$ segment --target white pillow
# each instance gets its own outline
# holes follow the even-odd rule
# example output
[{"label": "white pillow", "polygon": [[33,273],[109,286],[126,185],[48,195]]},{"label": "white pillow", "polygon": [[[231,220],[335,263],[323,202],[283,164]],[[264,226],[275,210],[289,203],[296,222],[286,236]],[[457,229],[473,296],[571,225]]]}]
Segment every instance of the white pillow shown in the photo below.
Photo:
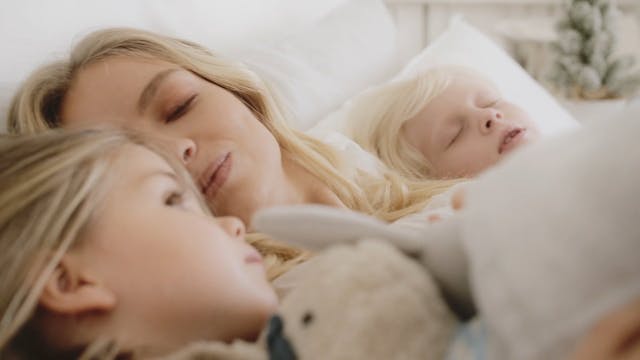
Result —
[{"label": "white pillow", "polygon": [[274,45],[261,46],[239,54],[240,60],[244,62],[268,82],[279,98],[291,113],[295,128],[304,130],[313,126],[331,111],[336,109],[347,99],[371,85],[387,79],[399,69],[396,47],[396,28],[390,13],[382,0],[352,0],[335,9],[308,29]]},{"label": "white pillow", "polygon": [[[431,67],[447,64],[459,65],[474,68],[495,82],[506,98],[519,105],[527,111],[538,125],[543,135],[551,135],[580,127],[579,123],[540,85],[501,48],[486,36],[460,18],[454,18],[448,28],[419,54],[414,57],[392,81],[406,78]],[[335,131],[344,132],[348,113],[351,101],[348,101],[341,109],[329,115],[309,132],[322,138]]]},{"label": "white pillow", "polygon": [[[52,2],[33,0],[6,3],[0,15],[0,41],[3,45],[3,55],[0,59],[0,132],[4,127],[5,115],[8,104],[19,84],[39,65],[66,56],[73,44],[89,32],[103,27],[122,26],[135,27],[196,41],[213,50],[230,55],[239,55],[270,81],[278,94],[291,100],[286,102],[294,114],[305,121],[295,126],[307,127],[355,93],[389,73],[386,68],[395,46],[395,29],[381,0],[334,0],[312,1],[286,0],[168,0],[159,2],[154,0],[114,0],[106,2],[90,2],[82,0],[63,0]],[[250,51],[246,50],[263,43],[272,44]]]}]

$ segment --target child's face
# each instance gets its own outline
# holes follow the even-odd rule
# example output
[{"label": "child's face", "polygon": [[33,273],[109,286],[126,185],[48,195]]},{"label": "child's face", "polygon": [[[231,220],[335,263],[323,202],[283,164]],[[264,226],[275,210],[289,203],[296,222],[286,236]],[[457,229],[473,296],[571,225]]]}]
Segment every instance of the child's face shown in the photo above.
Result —
[{"label": "child's face", "polygon": [[250,339],[256,336],[277,305],[277,298],[266,278],[264,266],[258,252],[244,241],[244,227],[238,219],[229,217],[214,218],[202,212],[195,197],[174,180],[174,173],[168,164],[156,154],[140,146],[129,146],[114,163],[113,171],[117,174],[102,206],[84,236],[86,244],[74,251],[94,277],[115,296],[116,304],[111,313],[111,321],[125,338],[137,344],[156,345],[169,349],[193,340],[206,339],[228,341],[237,338]]},{"label": "child's face", "polygon": [[444,91],[433,99],[415,116],[406,122],[403,129],[404,135],[408,142],[420,152],[429,162],[435,177],[447,178],[473,176],[494,164],[517,148],[534,140],[540,136],[533,122],[523,109],[503,99],[497,90],[491,83],[479,78],[467,78],[455,77]]}]

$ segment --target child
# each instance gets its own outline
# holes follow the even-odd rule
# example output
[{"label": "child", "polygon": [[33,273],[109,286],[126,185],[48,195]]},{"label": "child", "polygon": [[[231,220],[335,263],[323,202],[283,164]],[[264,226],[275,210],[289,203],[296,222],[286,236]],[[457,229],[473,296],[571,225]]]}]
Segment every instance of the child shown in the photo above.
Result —
[{"label": "child", "polygon": [[277,305],[277,298],[266,276],[265,266],[259,253],[244,241],[245,227],[236,217],[211,217],[188,175],[179,162],[137,135],[98,131],[68,132],[51,131],[41,135],[0,138],[0,273],[0,358],[77,358],[81,356],[112,356],[117,353],[147,356],[170,351],[194,340],[254,340]]},{"label": "child", "polygon": [[453,178],[472,177],[494,164],[517,148],[538,138],[539,134],[534,123],[523,109],[503,98],[494,84],[472,70],[462,67],[446,66],[433,68],[417,76],[375,90],[354,104],[349,116],[351,134],[355,141],[378,157],[386,164],[409,178],[416,179]]}]

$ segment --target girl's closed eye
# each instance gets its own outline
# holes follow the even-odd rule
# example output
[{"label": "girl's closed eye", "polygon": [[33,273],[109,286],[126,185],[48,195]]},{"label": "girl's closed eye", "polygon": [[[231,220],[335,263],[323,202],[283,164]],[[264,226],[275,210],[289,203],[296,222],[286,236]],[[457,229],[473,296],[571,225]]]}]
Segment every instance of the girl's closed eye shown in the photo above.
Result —
[{"label": "girl's closed eye", "polygon": [[184,188],[174,188],[164,194],[163,198],[163,202],[165,206],[191,211],[197,213],[201,212],[200,206],[196,197],[193,193]]},{"label": "girl's closed eye", "polygon": [[179,102],[178,104],[171,107],[164,118],[165,123],[170,123],[178,119],[187,113],[193,106],[198,95],[197,94],[193,94],[188,96],[185,100]]},{"label": "girl's closed eye", "polygon": [[497,97],[492,97],[483,102],[482,106],[480,107],[487,108],[493,107],[500,103],[501,99],[502,98],[495,96]]},{"label": "girl's closed eye", "polygon": [[451,139],[446,148],[447,149],[454,145],[455,142],[459,139],[462,134],[464,129],[464,125],[462,124],[461,123],[458,127],[458,129],[454,134],[454,135]]},{"label": "girl's closed eye", "polygon": [[184,200],[185,192],[184,190],[171,190],[168,194],[164,196],[164,204],[168,206],[180,206],[184,204]]}]

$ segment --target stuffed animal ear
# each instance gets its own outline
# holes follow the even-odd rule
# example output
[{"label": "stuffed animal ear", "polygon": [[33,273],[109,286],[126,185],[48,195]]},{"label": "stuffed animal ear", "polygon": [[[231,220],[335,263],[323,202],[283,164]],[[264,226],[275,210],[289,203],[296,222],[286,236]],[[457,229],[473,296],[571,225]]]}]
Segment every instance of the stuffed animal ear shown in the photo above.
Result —
[{"label": "stuffed animal ear", "polygon": [[469,268],[467,255],[463,247],[460,228],[462,220],[462,216],[456,215],[440,222],[433,224],[424,230],[421,235],[422,245],[420,260],[429,271],[439,285],[448,304],[457,315],[463,319],[469,318],[475,314],[469,277]]},{"label": "stuffed animal ear", "polygon": [[273,207],[259,211],[253,218],[252,226],[255,230],[271,236],[276,239],[311,250],[321,250],[331,245],[349,243],[354,243],[365,238],[370,239],[380,239],[392,243],[398,248],[409,255],[419,255],[422,250],[421,234],[417,231],[393,227],[372,217],[348,210],[316,205],[298,205],[292,206]]},{"label": "stuffed animal ear", "polygon": [[321,250],[332,245],[358,242],[363,239],[377,239],[392,244],[405,253],[419,260],[437,281],[452,309],[463,319],[475,314],[468,277],[467,260],[459,238],[459,217],[455,216],[421,231],[390,225],[372,217],[348,210],[316,205],[288,206],[274,207],[259,211],[252,220],[253,228],[276,239],[311,250]]}]

